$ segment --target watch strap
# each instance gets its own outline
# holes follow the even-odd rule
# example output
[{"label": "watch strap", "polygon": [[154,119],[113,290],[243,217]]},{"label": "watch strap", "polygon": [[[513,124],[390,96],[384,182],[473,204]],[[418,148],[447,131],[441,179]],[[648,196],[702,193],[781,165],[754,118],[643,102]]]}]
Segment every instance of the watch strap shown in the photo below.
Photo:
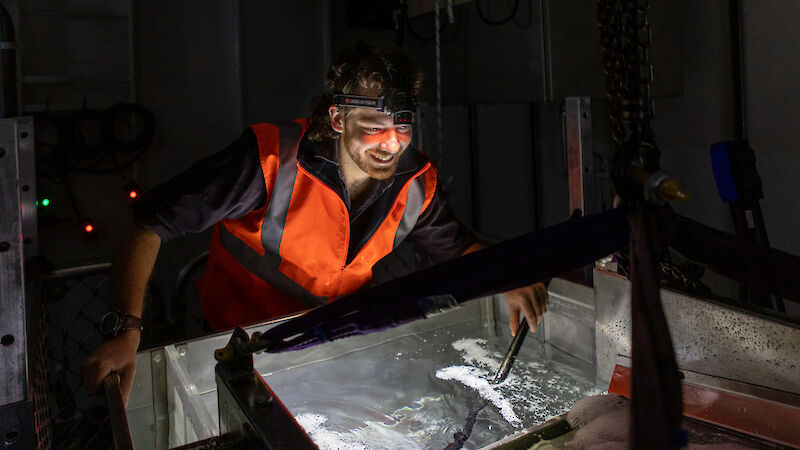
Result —
[{"label": "watch strap", "polygon": [[121,325],[117,333],[118,335],[124,331],[134,329],[141,331],[143,331],[143,322],[141,318],[125,313],[121,313],[123,317]]}]

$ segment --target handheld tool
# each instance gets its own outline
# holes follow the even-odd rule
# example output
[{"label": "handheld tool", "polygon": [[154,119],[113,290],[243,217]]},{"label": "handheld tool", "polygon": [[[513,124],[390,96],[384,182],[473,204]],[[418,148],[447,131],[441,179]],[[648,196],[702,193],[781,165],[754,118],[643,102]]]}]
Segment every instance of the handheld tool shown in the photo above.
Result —
[{"label": "handheld tool", "polygon": [[[492,379],[491,384],[498,384],[504,381],[507,377],[511,369],[519,351],[529,330],[529,326],[525,318],[523,318],[518,329],[517,333],[514,337],[499,368]],[[454,441],[445,447],[445,450],[456,450],[462,448],[463,444],[470,436],[478,415],[483,408],[488,404],[488,400],[481,398],[479,402],[472,408],[467,416],[465,426],[454,434]],[[545,285],[549,287],[550,280],[546,280]]]},{"label": "handheld tool", "polygon": [[529,330],[528,323],[524,317],[521,322],[517,333],[514,337],[507,351],[504,359],[500,367],[491,382],[493,384],[498,384],[504,381],[507,377],[519,351]]}]

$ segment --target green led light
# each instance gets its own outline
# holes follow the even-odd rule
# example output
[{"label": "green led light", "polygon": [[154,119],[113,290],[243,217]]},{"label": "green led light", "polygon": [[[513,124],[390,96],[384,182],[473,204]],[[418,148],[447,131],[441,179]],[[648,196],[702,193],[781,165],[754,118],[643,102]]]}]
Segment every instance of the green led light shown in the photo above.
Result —
[{"label": "green led light", "polygon": [[50,200],[46,198],[41,200],[41,205],[46,207],[47,206],[50,204]]}]

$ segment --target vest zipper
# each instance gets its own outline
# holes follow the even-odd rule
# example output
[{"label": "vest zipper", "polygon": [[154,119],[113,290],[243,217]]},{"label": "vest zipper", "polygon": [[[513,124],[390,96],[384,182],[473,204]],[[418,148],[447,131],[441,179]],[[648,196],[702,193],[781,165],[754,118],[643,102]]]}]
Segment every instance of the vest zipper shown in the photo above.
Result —
[{"label": "vest zipper", "polygon": [[349,213],[345,207],[345,211],[347,214],[346,238],[345,239],[344,258],[338,276],[338,281],[334,293],[331,297],[330,301],[333,301],[338,294],[342,284],[343,283],[344,273],[347,267],[347,255],[349,247],[350,231],[349,217]]},{"label": "vest zipper", "polygon": [[346,223],[343,261],[338,276],[338,280],[334,292],[335,294],[330,296],[328,300],[333,301],[336,297],[338,292],[342,284],[344,276],[344,272],[347,266],[347,257],[350,235],[350,223],[349,212],[346,204],[339,194],[332,188],[317,177],[312,174],[301,165],[298,160],[297,165],[299,170],[301,170],[312,179],[334,193],[344,209],[346,217]]}]

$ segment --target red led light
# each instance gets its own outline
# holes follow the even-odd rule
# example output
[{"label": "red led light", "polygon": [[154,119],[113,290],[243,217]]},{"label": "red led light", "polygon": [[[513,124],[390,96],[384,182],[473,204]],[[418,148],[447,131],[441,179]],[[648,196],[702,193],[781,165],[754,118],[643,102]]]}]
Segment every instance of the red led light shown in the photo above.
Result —
[{"label": "red led light", "polygon": [[91,233],[94,229],[92,224],[87,224],[85,225],[84,226],[84,231],[87,233]]},{"label": "red led light", "polygon": [[134,181],[130,181],[126,183],[123,189],[124,193],[128,197],[128,201],[133,201],[139,198],[141,190],[139,185]]}]

